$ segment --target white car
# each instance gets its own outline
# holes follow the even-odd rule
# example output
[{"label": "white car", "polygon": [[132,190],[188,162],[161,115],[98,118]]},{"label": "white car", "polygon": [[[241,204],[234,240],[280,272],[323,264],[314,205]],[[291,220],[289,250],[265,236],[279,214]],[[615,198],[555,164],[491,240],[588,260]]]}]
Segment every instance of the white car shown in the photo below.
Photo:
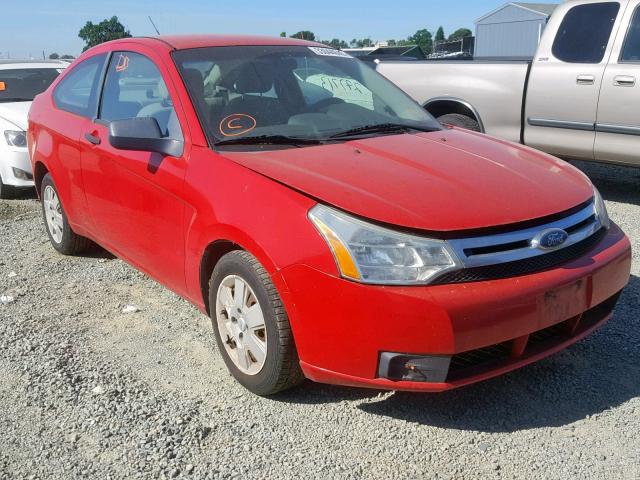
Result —
[{"label": "white car", "polygon": [[69,64],[62,61],[46,61],[0,60],[0,198],[10,198],[17,189],[34,187],[32,170],[28,152],[26,135],[28,114],[33,98],[47,89],[53,81]]}]

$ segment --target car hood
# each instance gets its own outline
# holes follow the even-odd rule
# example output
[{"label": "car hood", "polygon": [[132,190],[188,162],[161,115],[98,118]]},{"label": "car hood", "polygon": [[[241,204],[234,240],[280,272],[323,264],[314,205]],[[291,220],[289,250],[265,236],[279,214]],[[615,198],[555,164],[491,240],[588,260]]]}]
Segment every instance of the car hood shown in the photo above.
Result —
[{"label": "car hood", "polygon": [[483,135],[454,129],[428,133],[393,135],[304,148],[253,152],[223,152],[226,157],[272,179],[345,211],[381,222],[411,228],[441,232],[485,228],[534,220],[568,210],[588,200],[593,194],[591,183],[585,175],[561,160],[531,149]]},{"label": "car hood", "polygon": [[22,102],[0,103],[0,117],[13,124],[17,127],[25,131],[27,130],[28,120],[28,113],[32,103],[30,100],[26,102]]}]

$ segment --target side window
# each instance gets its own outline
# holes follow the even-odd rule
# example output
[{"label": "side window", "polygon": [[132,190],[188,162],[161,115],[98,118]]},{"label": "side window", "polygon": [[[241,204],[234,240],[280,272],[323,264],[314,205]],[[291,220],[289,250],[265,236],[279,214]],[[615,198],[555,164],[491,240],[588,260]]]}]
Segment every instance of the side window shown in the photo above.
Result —
[{"label": "side window", "polygon": [[635,11],[629,27],[620,60],[622,62],[640,62],[640,6]]},{"label": "side window", "polygon": [[56,87],[53,96],[54,102],[59,109],[89,118],[94,118],[97,107],[97,97],[98,83],[106,57],[106,54],[94,56],[82,62],[75,67],[61,81]]},{"label": "side window", "polygon": [[181,130],[174,107],[167,88],[159,70],[153,62],[143,55],[132,52],[114,52],[108,67],[102,95],[99,118],[107,122],[138,117],[151,117],[155,118],[164,136],[168,138],[179,140],[183,139]]},{"label": "side window", "polygon": [[581,5],[571,8],[566,14],[560,26],[555,39],[552,50],[554,56],[563,62],[596,64],[602,61],[610,38],[614,23],[620,8],[620,4],[616,2],[607,2],[605,3],[594,3]]}]

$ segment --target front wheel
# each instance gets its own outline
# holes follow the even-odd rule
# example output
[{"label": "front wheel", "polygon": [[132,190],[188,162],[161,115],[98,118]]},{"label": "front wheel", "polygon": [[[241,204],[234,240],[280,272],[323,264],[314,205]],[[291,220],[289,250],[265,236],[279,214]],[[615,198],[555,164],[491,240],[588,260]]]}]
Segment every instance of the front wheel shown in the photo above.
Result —
[{"label": "front wheel", "polygon": [[287,315],[279,295],[268,274],[255,257],[244,251],[233,251],[224,256],[215,267],[210,281],[209,302],[213,327],[219,349],[228,368],[237,381],[253,393],[263,396],[271,395],[294,386],[302,382],[303,378],[293,337]]},{"label": "front wheel", "polygon": [[482,132],[478,121],[475,120],[475,119],[463,114],[452,113],[450,114],[446,114],[439,117],[437,119],[440,123],[454,126],[478,132]]},{"label": "front wheel", "polygon": [[65,255],[76,255],[88,249],[91,244],[90,240],[75,233],[71,228],[63,208],[56,188],[50,175],[48,173],[43,179],[41,187],[41,198],[44,221],[46,229],[51,245],[59,252]]}]

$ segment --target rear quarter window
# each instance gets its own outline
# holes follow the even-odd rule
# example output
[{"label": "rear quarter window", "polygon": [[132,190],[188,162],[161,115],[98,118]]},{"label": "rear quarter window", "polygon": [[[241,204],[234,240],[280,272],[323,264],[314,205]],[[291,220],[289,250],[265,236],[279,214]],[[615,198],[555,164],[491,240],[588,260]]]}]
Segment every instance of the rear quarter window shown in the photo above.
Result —
[{"label": "rear quarter window", "polygon": [[53,95],[54,102],[59,109],[85,117],[90,118],[94,117],[97,109],[98,85],[106,57],[106,54],[102,54],[91,57],[74,67],[72,71],[62,79],[55,89]]},{"label": "rear quarter window", "polygon": [[556,35],[552,49],[553,55],[561,61],[569,63],[577,63],[596,64],[602,61],[621,5],[616,2],[606,2],[604,3],[594,3],[575,6],[568,11],[563,19]]}]

